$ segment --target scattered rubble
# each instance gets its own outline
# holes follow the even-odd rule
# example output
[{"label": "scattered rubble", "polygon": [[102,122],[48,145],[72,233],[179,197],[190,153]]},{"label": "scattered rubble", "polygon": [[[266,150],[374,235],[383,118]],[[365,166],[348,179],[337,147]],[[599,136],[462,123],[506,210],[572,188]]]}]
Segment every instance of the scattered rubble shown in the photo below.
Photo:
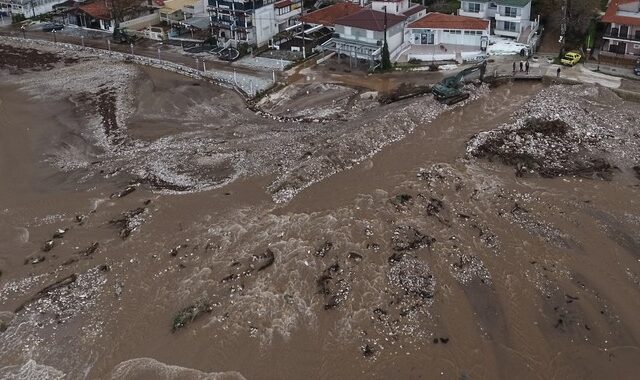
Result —
[{"label": "scattered rubble", "polygon": [[394,250],[399,252],[410,251],[425,247],[430,247],[435,241],[435,239],[422,233],[412,226],[404,225],[399,225],[394,230],[392,238],[393,248]]},{"label": "scattered rubble", "polygon": [[25,301],[14,310],[14,313],[18,313],[24,309],[27,305],[42,298],[47,296],[54,291],[60,288],[68,286],[76,281],[78,277],[77,274],[72,274],[47,286],[42,289],[32,297]]},{"label": "scattered rubble", "polygon": [[144,223],[144,218],[141,216],[146,212],[146,208],[141,207],[124,212],[120,218],[109,221],[109,223],[116,226],[120,228],[119,235],[122,239],[126,239],[133,231]]}]

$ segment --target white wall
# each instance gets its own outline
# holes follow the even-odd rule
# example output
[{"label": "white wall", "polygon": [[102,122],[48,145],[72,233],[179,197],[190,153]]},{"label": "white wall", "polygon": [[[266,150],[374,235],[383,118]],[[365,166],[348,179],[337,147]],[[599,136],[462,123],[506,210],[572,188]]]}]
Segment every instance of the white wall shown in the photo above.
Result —
[{"label": "white wall", "polygon": [[[22,4],[22,8],[18,7],[21,4],[12,4],[11,13],[16,14],[23,14],[26,18],[33,17],[35,12],[35,16],[42,14],[47,13],[52,11],[54,5],[64,2],[66,0],[35,0],[32,2],[26,2]],[[10,1],[1,1],[5,7],[3,7],[3,11],[9,11],[8,6],[10,3]],[[33,3],[33,9],[31,6]]]},{"label": "white wall", "polygon": [[121,22],[119,27],[135,30],[140,30],[147,27],[158,24],[160,21],[160,12],[155,12],[155,13],[143,16],[130,20]]},{"label": "white wall", "polygon": [[256,38],[255,42],[258,47],[266,45],[273,36],[278,33],[278,25],[275,18],[275,10],[273,4],[272,4],[256,9],[254,16],[254,22]]},{"label": "white wall", "polygon": [[384,7],[386,7],[387,13],[399,14],[405,11],[409,8],[409,0],[404,0],[400,2],[392,1],[371,1],[371,8],[376,11],[384,12]]},{"label": "white wall", "polygon": [[[473,31],[481,34],[465,34],[465,30],[460,30],[460,34],[457,34],[446,32],[442,29],[430,29],[434,34],[434,45],[441,44],[465,45],[480,48],[480,43],[482,35],[489,36],[489,29]],[[410,40],[412,44],[421,44],[421,35],[425,29],[417,29],[411,29],[411,35]]]}]

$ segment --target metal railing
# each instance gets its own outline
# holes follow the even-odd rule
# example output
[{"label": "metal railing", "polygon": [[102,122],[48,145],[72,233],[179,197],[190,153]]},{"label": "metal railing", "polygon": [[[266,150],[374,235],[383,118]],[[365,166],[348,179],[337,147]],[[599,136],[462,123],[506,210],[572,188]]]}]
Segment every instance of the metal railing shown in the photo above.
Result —
[{"label": "metal railing", "polygon": [[640,34],[636,33],[635,35],[628,34],[630,35],[622,35],[619,33],[612,33],[608,30],[604,35],[604,37],[611,38],[619,39],[623,40],[640,42]]}]

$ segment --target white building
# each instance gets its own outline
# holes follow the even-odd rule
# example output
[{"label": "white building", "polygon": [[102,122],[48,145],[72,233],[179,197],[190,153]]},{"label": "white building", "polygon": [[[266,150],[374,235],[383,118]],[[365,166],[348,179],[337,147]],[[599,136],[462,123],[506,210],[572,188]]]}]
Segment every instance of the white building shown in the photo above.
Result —
[{"label": "white building", "polygon": [[482,55],[487,46],[490,33],[490,21],[481,19],[433,12],[409,24],[406,28],[411,47],[404,55],[406,60],[414,59],[435,61],[454,60],[461,62]]},{"label": "white building", "polygon": [[278,33],[293,25],[301,14],[302,6],[302,0],[283,0],[279,1],[271,0],[207,0],[207,8],[214,28],[217,32],[219,38],[237,43],[247,43],[251,45],[261,46],[265,45]]},{"label": "white building", "polygon": [[27,18],[33,17],[53,11],[53,6],[64,2],[67,0],[0,0],[0,12],[6,13],[12,15],[21,15]]},{"label": "white building", "polygon": [[371,0],[371,8],[377,11],[390,13],[398,15],[405,16],[408,23],[418,19],[426,14],[426,8],[421,5],[413,3],[408,0]]},{"label": "white building", "polygon": [[458,14],[462,16],[491,20],[493,24],[493,33],[499,36],[515,38],[520,42],[529,43],[538,26],[537,21],[531,21],[531,4],[532,0],[462,0]]},{"label": "white building", "polygon": [[610,55],[632,59],[636,59],[640,58],[640,0],[612,0],[607,9],[602,21],[608,24],[603,38],[604,42],[601,54],[606,55]]},{"label": "white building", "polygon": [[404,40],[404,29],[406,17],[402,15],[377,11],[370,8],[365,8],[359,11],[337,19],[334,26],[337,37],[333,37],[322,45],[323,49],[346,55],[353,58],[367,60],[373,66],[376,61],[380,61],[385,34],[391,57],[402,47]]},{"label": "white building", "polygon": [[484,35],[485,39],[490,35],[490,22],[487,20],[481,20],[473,18],[432,12],[420,19],[408,25],[407,28],[411,35],[411,43],[418,45],[440,45],[438,44],[464,45],[474,47],[481,49]]}]

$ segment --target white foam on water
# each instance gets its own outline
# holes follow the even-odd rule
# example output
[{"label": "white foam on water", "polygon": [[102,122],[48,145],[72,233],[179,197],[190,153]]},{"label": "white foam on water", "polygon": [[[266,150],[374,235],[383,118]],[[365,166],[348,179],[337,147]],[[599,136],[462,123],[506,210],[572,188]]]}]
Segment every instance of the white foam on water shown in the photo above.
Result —
[{"label": "white foam on water", "polygon": [[135,358],[120,363],[112,370],[111,377],[112,380],[146,379],[163,380],[247,380],[240,373],[235,371],[221,372],[211,372],[207,373],[196,369],[170,365],[163,363],[151,358]]},{"label": "white foam on water", "polygon": [[7,366],[0,368],[0,379],[11,380],[54,380],[63,379],[66,375],[61,371],[51,366],[39,364],[31,359],[21,365],[17,365]]}]

